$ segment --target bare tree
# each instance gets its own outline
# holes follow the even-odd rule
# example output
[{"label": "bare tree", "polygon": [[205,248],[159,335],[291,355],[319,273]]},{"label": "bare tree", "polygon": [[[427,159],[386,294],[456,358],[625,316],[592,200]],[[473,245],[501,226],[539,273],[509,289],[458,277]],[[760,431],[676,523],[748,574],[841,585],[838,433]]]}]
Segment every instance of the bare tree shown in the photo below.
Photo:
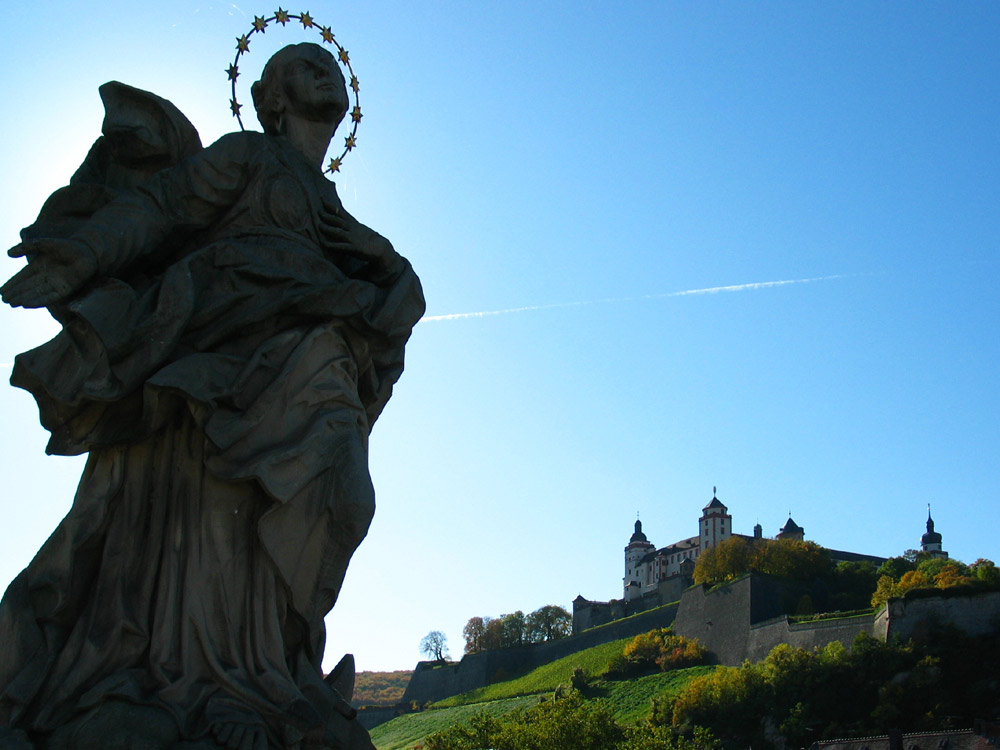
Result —
[{"label": "bare tree", "polygon": [[420,646],[420,651],[429,657],[439,662],[445,662],[448,656],[446,637],[441,631],[430,631],[421,641]]}]

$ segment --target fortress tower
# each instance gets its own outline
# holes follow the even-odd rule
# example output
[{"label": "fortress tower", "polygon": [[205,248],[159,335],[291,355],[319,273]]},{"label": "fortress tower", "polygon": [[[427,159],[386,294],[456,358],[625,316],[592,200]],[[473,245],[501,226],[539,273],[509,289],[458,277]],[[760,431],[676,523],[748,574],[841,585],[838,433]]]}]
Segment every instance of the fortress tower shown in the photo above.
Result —
[{"label": "fortress tower", "polygon": [[791,539],[799,541],[804,541],[804,528],[795,523],[790,514],[788,519],[777,535],[776,539]]},{"label": "fortress tower", "polygon": [[704,507],[702,516],[699,522],[699,550],[704,551],[713,547],[732,536],[732,518],[727,512],[727,507],[716,497],[716,488],[713,486],[713,497],[709,504]]},{"label": "fortress tower", "polygon": [[640,586],[630,588],[634,592],[638,591],[641,587],[640,562],[647,554],[655,549],[654,545],[649,542],[642,530],[641,520],[636,520],[635,529],[625,550],[625,572],[623,583],[626,598],[629,598],[630,583],[635,582]]}]

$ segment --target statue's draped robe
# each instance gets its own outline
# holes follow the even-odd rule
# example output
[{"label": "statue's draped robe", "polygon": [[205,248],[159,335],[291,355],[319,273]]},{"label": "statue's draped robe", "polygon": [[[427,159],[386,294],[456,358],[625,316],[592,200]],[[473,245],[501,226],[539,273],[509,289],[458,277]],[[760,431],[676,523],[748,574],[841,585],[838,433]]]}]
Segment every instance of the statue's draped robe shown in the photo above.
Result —
[{"label": "statue's draped robe", "polygon": [[32,392],[51,437],[49,453],[90,455],[72,509],[24,572],[11,584],[0,606],[0,725],[46,734],[113,698],[168,710],[187,740],[208,735],[214,721],[263,721],[272,744],[320,743],[342,702],[322,680],[323,618],[335,602],[350,555],[367,530],[374,504],[366,458],[368,434],[402,370],[404,344],[424,308],[419,282],[406,261],[394,254],[387,268],[332,256],[321,248],[316,215],[323,202],[340,205],[333,186],[282,139],[247,133],[230,135],[102,209],[75,236],[95,252],[100,279],[56,311],[65,328],[53,341],[18,357],[11,382]]}]

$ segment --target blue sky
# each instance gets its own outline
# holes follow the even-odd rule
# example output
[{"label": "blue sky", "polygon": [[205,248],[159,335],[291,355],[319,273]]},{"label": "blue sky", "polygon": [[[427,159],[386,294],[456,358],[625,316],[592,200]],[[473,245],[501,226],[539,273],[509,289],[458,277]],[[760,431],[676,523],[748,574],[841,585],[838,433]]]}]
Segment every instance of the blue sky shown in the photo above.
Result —
[{"label": "blue sky", "polygon": [[[830,547],[888,556],[918,545],[929,502],[946,549],[963,561],[999,557],[995,530],[1000,521],[998,296],[1000,225],[1000,8],[996,3],[597,2],[369,2],[303,5],[351,51],[365,116],[337,187],[351,213],[389,238],[422,275],[431,318],[415,328],[403,377],[371,440],[371,467],[380,507],[329,622],[329,662],[352,650],[361,669],[408,669],[419,657],[418,640],[432,628],[446,632],[453,655],[461,654],[461,628],[469,617],[620,595],[624,548],[637,511],[658,546],[690,535],[714,485],[743,534],[758,522],[773,536],[791,513],[810,538]],[[0,112],[6,146],[0,153],[0,242],[13,246],[48,194],[66,183],[100,130],[99,84],[114,78],[168,97],[194,122],[207,144],[233,128],[225,70],[254,15],[273,14],[272,6],[177,0],[158,4],[39,2],[0,25],[0,66],[7,102]],[[0,583],[14,577],[69,508],[82,463],[43,455],[45,437],[28,394],[0,388],[4,524],[0,524]],[[46,312],[0,309],[0,366],[55,332]],[[242,63],[248,86],[273,48],[311,38],[291,28],[269,30]],[[4,278],[20,263],[1,260]]]}]

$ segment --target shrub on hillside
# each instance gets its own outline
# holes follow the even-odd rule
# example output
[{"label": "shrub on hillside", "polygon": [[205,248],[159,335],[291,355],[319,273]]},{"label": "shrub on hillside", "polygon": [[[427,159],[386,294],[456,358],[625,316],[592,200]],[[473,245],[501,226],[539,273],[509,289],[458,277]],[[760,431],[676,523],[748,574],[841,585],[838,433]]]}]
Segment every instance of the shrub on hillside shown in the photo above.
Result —
[{"label": "shrub on hillside", "polygon": [[670,628],[659,628],[636,636],[625,646],[621,655],[613,658],[603,677],[611,679],[620,679],[637,675],[657,669],[664,671],[701,664],[705,661],[706,649],[696,638],[687,638],[674,634]]}]

